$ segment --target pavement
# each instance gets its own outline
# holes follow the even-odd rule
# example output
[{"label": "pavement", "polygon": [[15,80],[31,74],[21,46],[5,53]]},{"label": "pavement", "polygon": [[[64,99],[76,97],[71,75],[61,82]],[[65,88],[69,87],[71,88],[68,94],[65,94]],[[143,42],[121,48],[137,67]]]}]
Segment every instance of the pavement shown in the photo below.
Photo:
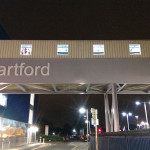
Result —
[{"label": "pavement", "polygon": [[51,143],[40,143],[42,144],[38,143],[26,145],[19,147],[11,149],[8,150],[87,150],[87,146],[86,142],[53,142]]},{"label": "pavement", "polygon": [[43,147],[53,145],[49,143],[32,143],[34,144],[29,144],[21,146],[14,148],[8,149],[11,150],[35,150]]}]

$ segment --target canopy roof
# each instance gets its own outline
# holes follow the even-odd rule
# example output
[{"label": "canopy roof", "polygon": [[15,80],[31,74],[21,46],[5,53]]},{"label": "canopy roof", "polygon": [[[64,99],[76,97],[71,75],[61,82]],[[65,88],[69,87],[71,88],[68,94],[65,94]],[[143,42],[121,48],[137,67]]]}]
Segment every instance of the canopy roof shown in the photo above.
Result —
[{"label": "canopy roof", "polygon": [[[1,82],[0,87],[0,93],[15,94],[27,94],[31,93],[42,94],[98,94],[111,93],[111,88],[110,84],[87,84],[83,83],[79,84],[2,84]],[[150,92],[150,84],[117,84],[117,93],[120,94],[149,94]]]}]

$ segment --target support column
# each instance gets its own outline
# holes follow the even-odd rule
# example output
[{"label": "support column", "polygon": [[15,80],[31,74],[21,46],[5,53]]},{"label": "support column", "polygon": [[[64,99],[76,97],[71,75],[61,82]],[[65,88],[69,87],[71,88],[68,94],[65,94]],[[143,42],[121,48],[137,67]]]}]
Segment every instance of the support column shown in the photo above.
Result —
[{"label": "support column", "polygon": [[[33,120],[34,106],[34,102],[35,94],[31,93],[33,94],[30,94],[30,102],[29,113],[28,124],[32,125],[33,124]],[[28,127],[27,138],[27,144],[31,143],[32,141],[32,134],[33,134],[29,128],[32,126],[30,126]]]},{"label": "support column", "polygon": [[111,132],[114,132],[114,114],[113,111],[114,113],[113,109],[114,111],[113,107],[113,103],[112,101],[111,112],[110,122],[111,126]]},{"label": "support column", "polygon": [[112,86],[112,107],[113,105],[112,110],[114,118],[114,132],[118,132],[120,128],[119,123],[119,118],[118,107],[117,92],[117,87],[115,83],[113,83]]},{"label": "support column", "polygon": [[34,102],[35,94],[31,93],[33,94],[30,94],[30,102],[29,115],[28,123],[31,124],[33,124],[33,114],[34,106]]},{"label": "support column", "polygon": [[108,94],[106,94],[108,93],[104,94],[104,98],[105,110],[105,120],[106,128],[106,132],[110,132],[111,131],[110,124],[110,115],[109,117],[110,113],[109,104],[108,98]]}]

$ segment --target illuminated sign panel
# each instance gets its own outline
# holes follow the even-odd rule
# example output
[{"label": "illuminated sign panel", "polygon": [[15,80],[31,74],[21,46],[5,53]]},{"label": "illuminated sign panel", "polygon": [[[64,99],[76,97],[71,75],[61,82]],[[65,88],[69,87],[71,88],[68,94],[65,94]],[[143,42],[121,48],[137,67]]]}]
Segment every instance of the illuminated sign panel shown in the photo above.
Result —
[{"label": "illuminated sign panel", "polygon": [[7,96],[3,94],[0,94],[0,105],[4,107],[8,106],[7,105]]},{"label": "illuminated sign panel", "polygon": [[57,45],[57,55],[68,55],[68,45]]},{"label": "illuminated sign panel", "polygon": [[141,55],[141,51],[140,44],[129,44],[129,47],[130,55]]},{"label": "illuminated sign panel", "polygon": [[102,44],[98,44],[100,45],[93,45],[93,55],[105,55],[104,49],[104,45]]},{"label": "illuminated sign panel", "polygon": [[31,45],[26,44],[22,44],[21,47],[20,51],[20,55],[32,55],[32,45],[30,44]]}]

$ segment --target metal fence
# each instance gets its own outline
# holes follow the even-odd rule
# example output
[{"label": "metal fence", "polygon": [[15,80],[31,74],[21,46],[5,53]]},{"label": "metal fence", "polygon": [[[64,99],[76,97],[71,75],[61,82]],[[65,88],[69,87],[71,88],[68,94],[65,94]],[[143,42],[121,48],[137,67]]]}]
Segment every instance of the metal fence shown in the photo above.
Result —
[{"label": "metal fence", "polygon": [[[150,130],[141,130],[137,131],[132,131],[124,132],[112,133],[108,133],[102,134],[98,136],[98,150],[150,150]],[[95,136],[91,136],[90,139],[90,146],[91,150],[96,150],[95,141]]]}]

